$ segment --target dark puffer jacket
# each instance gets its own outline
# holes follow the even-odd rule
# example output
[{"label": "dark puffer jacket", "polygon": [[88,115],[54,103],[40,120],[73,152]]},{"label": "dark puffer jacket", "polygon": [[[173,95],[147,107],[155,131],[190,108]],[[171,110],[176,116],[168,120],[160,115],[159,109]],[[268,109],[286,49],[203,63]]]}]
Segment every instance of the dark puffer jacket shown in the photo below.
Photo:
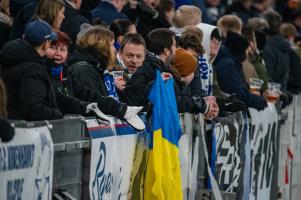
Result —
[{"label": "dark puffer jacket", "polygon": [[118,102],[113,98],[109,97],[104,83],[103,75],[105,68],[106,64],[105,59],[98,57],[93,51],[85,49],[76,48],[68,61],[69,66],[68,71],[66,76],[69,80],[69,84],[70,90],[76,98],[86,101],[93,102],[97,102],[100,109],[104,114],[112,115],[117,117],[122,120],[126,111],[127,107],[126,105]]},{"label": "dark puffer jacket", "polygon": [[[139,67],[137,71],[133,75],[131,79],[127,83],[126,87],[121,96],[121,99],[130,105],[143,106],[147,110],[149,110],[149,106],[148,95],[152,85],[155,79],[157,69],[162,72],[167,72],[172,73],[168,67],[166,67],[164,63],[158,58],[150,53],[147,53],[146,58],[143,64],[143,66]],[[203,98],[197,97],[193,97],[191,93],[187,93],[179,82],[176,79],[175,84],[175,90],[176,98],[177,102],[178,112],[182,113],[186,112],[193,113],[204,113],[207,108],[205,102]]]},{"label": "dark puffer jacket", "polygon": [[10,42],[6,44],[0,54],[0,60],[2,67],[2,77],[7,89],[8,97],[8,117],[11,119],[18,119],[34,120],[55,119],[60,118],[64,115],[59,109],[54,91],[51,84],[44,61],[31,45],[23,40],[19,39]]},{"label": "dark puffer jacket", "polygon": [[63,114],[85,114],[87,103],[79,101],[74,98],[66,96],[60,93],[56,93],[53,88],[50,78],[47,71],[47,67],[45,61],[27,41],[18,39],[8,43],[3,48],[0,54],[0,62],[3,67],[2,71],[3,73],[3,80],[7,88],[8,94],[8,117],[12,119],[38,120],[55,119],[62,118]]}]

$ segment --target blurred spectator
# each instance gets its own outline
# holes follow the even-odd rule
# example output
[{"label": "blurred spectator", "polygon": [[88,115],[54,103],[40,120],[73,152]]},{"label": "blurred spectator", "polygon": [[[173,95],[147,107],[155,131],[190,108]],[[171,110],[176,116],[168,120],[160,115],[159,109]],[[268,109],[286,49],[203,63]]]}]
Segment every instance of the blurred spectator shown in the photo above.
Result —
[{"label": "blurred spectator", "polygon": [[162,15],[165,15],[165,18],[170,25],[172,24],[172,21],[175,15],[175,4],[174,0],[160,0],[159,11],[160,13],[161,11]]},{"label": "blurred spectator", "polygon": [[202,13],[200,9],[195,6],[188,5],[184,5],[180,7],[179,7],[175,14],[173,21],[173,27],[169,28],[177,35],[180,35],[186,26],[190,26],[192,25],[194,26],[200,23],[201,23],[202,15]]},{"label": "blurred spectator", "polygon": [[251,12],[250,9],[252,5],[253,1],[254,0],[238,0],[240,1],[235,1],[228,7],[227,8],[225,12],[226,15],[235,15],[239,17],[242,21],[244,24],[248,23],[248,20],[253,17],[255,17],[254,13]]},{"label": "blurred spectator", "polygon": [[95,9],[100,2],[100,0],[86,0],[82,1],[82,3],[80,9],[81,12],[86,18],[91,19],[92,19],[91,12],[94,8]]},{"label": "blurred spectator", "polygon": [[[1,0],[0,15],[0,50],[1,50],[4,44],[9,41],[9,39],[11,28],[12,22],[8,14],[8,7],[3,7],[4,5],[2,6],[2,2]],[[8,6],[7,4],[6,6]]]},{"label": "blurred spectator", "polygon": [[0,118],[6,118],[7,116],[7,96],[5,86],[1,78],[1,75],[0,77]]},{"label": "blurred spectator", "polygon": [[63,0],[40,0],[40,1],[37,6],[34,18],[46,21],[54,30],[60,30],[61,25],[65,17],[64,15],[65,9],[65,4]]},{"label": "blurred spectator", "polygon": [[128,19],[126,15],[124,15],[121,11],[127,2],[126,0],[102,0],[96,8],[91,12],[92,20],[99,19],[103,22],[108,26],[110,26],[113,21],[117,19]]},{"label": "blurred spectator", "polygon": [[264,98],[253,94],[248,91],[246,84],[242,75],[242,63],[246,58],[246,52],[245,52],[248,47],[248,40],[244,37],[237,33],[231,31],[227,31],[227,36],[224,43],[224,49],[222,53],[217,57],[216,61],[216,65],[217,79],[220,86],[223,91],[228,94],[234,96],[239,100],[245,103],[247,107],[251,107],[256,109],[261,110],[265,108],[267,104]]},{"label": "blurred spectator", "polygon": [[122,41],[125,35],[129,33],[137,33],[137,31],[135,25],[130,21],[126,19],[117,19],[112,22],[109,28],[114,34],[115,43],[114,44],[116,50],[118,51],[120,50]]},{"label": "blurred spectator", "polygon": [[290,69],[295,66],[299,66],[300,64],[299,59],[295,59],[296,56],[294,52],[287,41],[279,33],[282,22],[282,18],[277,12],[273,11],[268,11],[264,13],[265,20],[266,19],[269,25],[267,41],[263,53],[263,57],[266,64],[267,69],[269,76],[273,81],[281,84],[282,90],[286,90],[290,76]]},{"label": "blurred spectator", "polygon": [[[147,53],[143,66],[138,69],[133,75],[133,76],[127,84],[125,89],[123,93],[123,99],[131,105],[143,105],[146,110],[150,110],[150,106],[147,99],[148,93],[151,87],[151,83],[154,81],[155,77],[156,70],[160,70],[162,78],[166,80],[172,76],[170,66],[174,59],[176,48],[175,36],[173,32],[167,29],[161,28],[152,31],[147,35],[146,41],[147,49],[152,53]],[[206,103],[204,99],[198,96],[194,96],[180,95],[183,94],[175,83],[175,88],[178,110],[181,114],[182,112],[199,113],[212,113],[214,105],[210,108],[209,104],[214,104],[214,102]]]},{"label": "blurred spectator", "polygon": [[[204,50],[202,44],[203,36],[203,32],[198,28],[194,26],[187,26],[182,33],[178,43],[178,46],[186,50],[192,54],[197,60],[201,57],[203,56]],[[202,84],[200,76],[199,63],[198,66],[195,71],[193,80],[190,84],[191,91],[193,95],[202,96],[206,96],[204,91],[202,89]]]},{"label": "blurred spectator", "polygon": [[301,67],[300,63],[301,55],[301,50],[300,46],[296,45],[295,42],[297,33],[296,29],[292,24],[288,23],[283,23],[280,28],[280,32],[283,37],[290,43],[291,47],[295,52],[296,53],[290,53],[290,59],[291,61],[296,64],[290,66],[290,77],[288,83],[287,90],[288,90],[296,94],[300,92],[301,90],[301,81],[299,77],[301,76]]},{"label": "blurred spectator", "polygon": [[253,3],[253,4],[250,9],[250,10],[253,14],[254,17],[258,17],[264,12],[271,8],[272,8],[273,2],[273,0],[254,0]]},{"label": "blurred spectator", "polygon": [[[266,41],[266,36],[269,28],[269,24],[268,24],[267,20],[258,17],[254,17],[248,21],[248,26],[249,26],[254,30],[255,34],[256,41],[257,47],[260,53],[261,54],[262,54]],[[261,56],[262,58],[262,55]]]},{"label": "blurred spectator", "polygon": [[61,118],[63,115],[59,109],[56,101],[56,97],[51,86],[51,83],[42,57],[46,55],[46,50],[49,48],[51,40],[57,39],[55,33],[51,31],[51,27],[45,22],[39,21],[33,21],[26,26],[24,40],[18,39],[10,42],[6,44],[0,54],[0,61],[3,68],[3,80],[7,88],[8,96],[8,118],[13,119],[40,120]]},{"label": "blurred spectator", "polygon": [[159,6],[160,0],[130,0],[127,5],[126,5],[122,11],[135,25],[137,29],[138,33],[139,33],[145,38],[147,34],[148,33],[152,30],[156,28],[169,28],[170,26],[169,22],[167,20],[166,15],[161,12],[159,12]]},{"label": "blurred spectator", "polygon": [[85,23],[90,23],[90,19],[87,18],[82,15],[79,10],[82,2],[82,0],[64,0],[65,4],[65,18],[61,26],[61,31],[67,33],[73,42],[76,40],[77,35],[80,30],[80,26]]},{"label": "blurred spectator", "polygon": [[21,38],[24,33],[25,27],[25,26],[30,20],[34,14],[36,7],[38,3],[38,0],[11,0],[10,3],[10,13],[13,18],[14,16],[14,19],[10,35],[10,40]]},{"label": "blurred spectator", "polygon": [[114,35],[108,28],[102,28],[94,27],[87,30],[82,36],[78,38],[77,43],[77,47],[68,59],[69,71],[71,73],[72,81],[76,81],[88,89],[95,91],[97,95],[104,96],[111,96],[118,99],[114,84],[113,77],[109,76],[108,70],[110,70],[114,67],[115,63]]},{"label": "blurred spectator", "polygon": [[241,33],[242,26],[243,24],[241,20],[241,19],[234,15],[225,15],[218,20],[217,25],[220,28],[223,39],[227,37],[227,32],[230,31],[238,33]]},{"label": "blurred spectator", "polygon": [[213,95],[213,80],[214,72],[212,64],[214,61],[218,53],[221,43],[222,36],[221,35],[221,31],[215,26],[214,26],[207,24],[202,23],[196,26],[201,29],[204,33],[204,37],[202,41],[202,46],[204,47],[205,51],[204,55],[198,59],[199,68],[201,81],[202,81],[202,88],[206,95]]},{"label": "blurred spectator", "polygon": [[299,37],[301,34],[301,10],[300,8],[295,10],[291,12],[290,13],[290,17],[288,21],[292,23],[295,27],[297,29],[298,35]]},{"label": "blurred spectator", "polygon": [[209,20],[210,20],[210,24],[214,24],[215,25],[220,17],[225,14],[226,5],[220,0],[206,0],[206,9]]},{"label": "blurred spectator", "polygon": [[[262,92],[266,90],[267,88],[267,83],[269,80],[268,74],[266,68],[266,67],[263,61],[262,55],[258,49],[257,48],[257,44],[256,35],[252,28],[253,27],[248,26],[242,31],[244,36],[247,37],[247,38],[249,42],[249,46],[246,53],[247,58],[245,62],[243,64],[244,75],[246,79],[246,80],[249,84],[249,78],[255,77],[258,76],[258,78],[264,81],[264,82],[261,89]],[[247,63],[253,65],[249,67],[256,69],[254,70],[257,72],[253,74],[255,75],[250,75],[248,76],[246,70],[245,72],[246,68],[244,65]]]}]

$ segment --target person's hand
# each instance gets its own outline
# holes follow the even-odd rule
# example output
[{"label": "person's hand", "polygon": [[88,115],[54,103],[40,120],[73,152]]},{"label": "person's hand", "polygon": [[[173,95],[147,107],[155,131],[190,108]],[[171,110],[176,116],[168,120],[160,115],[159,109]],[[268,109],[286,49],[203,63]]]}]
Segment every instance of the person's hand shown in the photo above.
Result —
[{"label": "person's hand", "polygon": [[145,125],[144,123],[138,115],[138,113],[144,108],[142,107],[128,106],[126,112],[124,116],[124,120],[132,127],[136,130],[139,131],[143,131],[145,129]]},{"label": "person's hand", "polygon": [[171,73],[163,72],[161,74],[162,79],[165,81],[169,79],[170,78],[172,78],[172,74]]},{"label": "person's hand", "polygon": [[205,119],[212,119],[217,117],[219,113],[219,108],[217,102],[216,103],[216,98],[213,96],[208,96],[203,98],[205,99],[205,100],[209,107],[209,108],[208,112],[204,115]]},{"label": "person's hand", "polygon": [[126,85],[126,83],[123,77],[122,76],[118,76],[120,77],[117,77],[114,79],[115,85],[120,91],[124,90]]}]

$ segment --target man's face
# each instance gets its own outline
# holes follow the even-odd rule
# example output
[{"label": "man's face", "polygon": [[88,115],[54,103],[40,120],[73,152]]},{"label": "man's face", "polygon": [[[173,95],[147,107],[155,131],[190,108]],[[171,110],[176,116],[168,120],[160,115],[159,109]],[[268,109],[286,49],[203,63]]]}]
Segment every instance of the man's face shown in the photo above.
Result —
[{"label": "man's face", "polygon": [[217,55],[220,45],[220,40],[215,38],[214,36],[210,41],[210,57],[215,57]]},{"label": "man's face", "polygon": [[176,52],[176,42],[174,36],[173,38],[173,43],[170,49],[168,49],[168,53],[165,63],[166,65],[170,65],[174,60]]},{"label": "man's face", "polygon": [[130,74],[134,74],[138,67],[142,66],[143,63],[145,58],[145,49],[143,45],[139,45],[131,43],[127,43],[124,47],[120,53],[120,56],[125,66],[128,70]]}]

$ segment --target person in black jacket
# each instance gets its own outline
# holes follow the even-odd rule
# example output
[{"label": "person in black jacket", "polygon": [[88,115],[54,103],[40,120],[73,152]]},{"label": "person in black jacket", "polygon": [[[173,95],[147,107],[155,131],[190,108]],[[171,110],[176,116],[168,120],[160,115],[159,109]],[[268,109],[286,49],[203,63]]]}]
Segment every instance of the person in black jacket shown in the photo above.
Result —
[{"label": "person in black jacket", "polygon": [[255,95],[249,92],[245,81],[242,72],[242,63],[246,58],[245,51],[248,46],[248,42],[246,38],[237,33],[228,30],[224,44],[221,48],[217,57],[215,61],[216,62],[215,69],[216,67],[217,79],[220,87],[222,91],[230,95],[234,95],[237,99],[245,103],[247,107],[254,108],[260,110],[264,109],[267,105],[265,99],[261,96]]},{"label": "person in black jacket", "polygon": [[[149,33],[146,39],[146,43],[147,49],[151,52],[147,52],[145,60],[142,66],[135,72],[123,91],[121,99],[130,105],[143,106],[147,110],[149,110],[150,106],[147,98],[153,82],[154,82],[156,70],[161,71],[162,78],[165,80],[172,77],[172,72],[169,67],[174,59],[176,48],[175,35],[172,31],[163,28],[159,28],[154,30]],[[175,84],[175,88],[178,111],[181,113],[187,112],[195,114],[200,113],[211,113],[212,109],[209,104],[202,98],[198,96],[190,96],[184,95],[180,93],[181,89],[177,88],[177,84]]]},{"label": "person in black jacket", "polygon": [[81,14],[79,10],[81,5],[82,0],[64,0],[65,2],[65,18],[61,26],[61,31],[67,33],[72,40],[72,41],[76,41],[77,34],[80,32],[80,26],[85,23],[90,23],[90,19],[87,18]]},{"label": "person in black jacket", "polygon": [[66,63],[68,52],[68,47],[70,44],[70,39],[65,33],[57,31],[58,40],[52,42],[50,47],[47,52],[48,62],[48,70],[50,74],[52,83],[56,92],[62,93],[68,96],[74,97],[83,101],[92,102],[97,102],[98,106],[102,112],[107,115],[111,115],[115,116],[120,119],[124,119],[127,109],[131,110],[132,108],[125,105],[116,101],[112,98],[99,95],[95,91],[85,87],[70,77],[70,74],[67,69],[68,67]]}]

